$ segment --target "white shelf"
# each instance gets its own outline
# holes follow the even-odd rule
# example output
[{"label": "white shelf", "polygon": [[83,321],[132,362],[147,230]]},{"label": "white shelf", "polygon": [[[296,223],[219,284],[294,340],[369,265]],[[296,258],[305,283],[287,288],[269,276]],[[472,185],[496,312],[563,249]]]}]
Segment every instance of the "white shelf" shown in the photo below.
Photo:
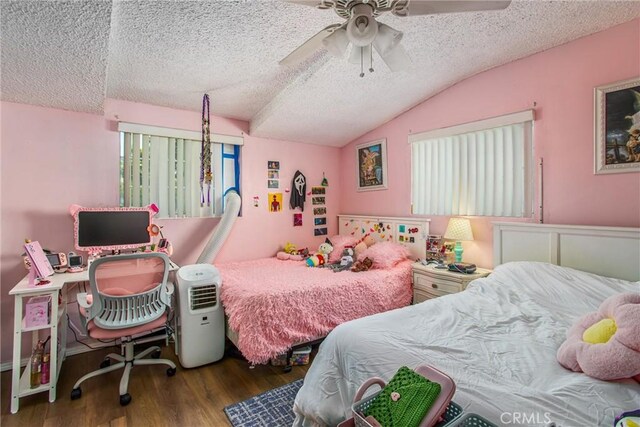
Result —
[{"label": "white shelf", "polygon": [[30,363],[27,364],[20,378],[19,397],[22,397],[46,391],[49,391],[51,387],[51,383],[43,384],[35,388],[31,388],[30,383]]},{"label": "white shelf", "polygon": [[[22,321],[22,325],[21,332],[28,332],[46,329],[50,329],[53,325],[50,322],[45,325],[43,325],[32,327],[28,327],[28,328],[25,326],[26,322],[26,320],[23,316]],[[62,305],[58,307],[58,311],[57,320],[56,324],[58,324],[63,316],[65,315],[66,311],[64,305]]]},{"label": "white shelf", "polygon": [[27,328],[25,325],[25,318],[23,318],[22,321],[22,327],[21,332],[28,332],[41,330],[46,329],[50,329],[52,324],[48,323],[44,325],[32,327]]}]

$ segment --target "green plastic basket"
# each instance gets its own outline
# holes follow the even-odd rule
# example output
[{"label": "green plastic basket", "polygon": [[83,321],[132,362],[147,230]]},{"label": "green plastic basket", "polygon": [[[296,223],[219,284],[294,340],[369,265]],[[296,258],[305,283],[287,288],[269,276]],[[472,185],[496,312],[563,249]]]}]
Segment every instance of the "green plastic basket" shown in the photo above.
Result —
[{"label": "green plastic basket", "polygon": [[467,413],[455,419],[444,425],[446,427],[498,427],[492,423],[480,416],[476,414],[472,413]]},{"label": "green plastic basket", "polygon": [[451,401],[445,411],[442,417],[442,420],[433,427],[443,427],[448,425],[462,414],[463,411],[461,406],[452,401]]},{"label": "green plastic basket", "polygon": [[[371,402],[379,393],[378,392],[358,402],[352,406],[354,417],[354,423],[356,427],[369,427],[371,426],[359,413],[364,412]],[[447,426],[462,414],[462,409],[459,405],[452,401],[449,404],[442,417],[443,420],[433,427],[440,427]]]}]

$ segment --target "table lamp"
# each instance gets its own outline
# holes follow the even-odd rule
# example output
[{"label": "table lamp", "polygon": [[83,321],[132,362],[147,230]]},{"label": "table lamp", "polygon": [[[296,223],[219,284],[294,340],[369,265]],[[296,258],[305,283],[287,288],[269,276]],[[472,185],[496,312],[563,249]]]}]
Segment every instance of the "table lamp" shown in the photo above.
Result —
[{"label": "table lamp", "polygon": [[473,241],[473,235],[471,227],[470,220],[466,218],[450,218],[444,237],[444,239],[455,240],[456,242],[454,250],[455,256],[455,262],[462,262],[462,258],[463,250],[461,241]]}]

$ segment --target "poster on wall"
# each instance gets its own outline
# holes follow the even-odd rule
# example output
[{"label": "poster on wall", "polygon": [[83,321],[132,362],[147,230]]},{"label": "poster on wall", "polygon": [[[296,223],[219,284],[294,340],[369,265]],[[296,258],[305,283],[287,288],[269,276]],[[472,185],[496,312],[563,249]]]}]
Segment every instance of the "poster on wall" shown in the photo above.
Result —
[{"label": "poster on wall", "polygon": [[361,191],[382,190],[387,188],[387,160],[386,139],[381,139],[372,142],[360,144],[356,146],[356,156],[357,162],[356,166],[357,178],[357,191]]},{"label": "poster on wall", "polygon": [[275,179],[279,179],[279,171],[277,170],[269,170],[268,173],[268,179],[272,180]]},{"label": "poster on wall", "polygon": [[295,227],[304,225],[303,224],[303,220],[302,213],[294,213],[293,216],[294,223],[293,226]]},{"label": "poster on wall", "polygon": [[271,189],[278,189],[279,187],[279,181],[277,180],[268,180],[268,188]]},{"label": "poster on wall", "polygon": [[323,195],[327,192],[326,191],[325,187],[319,186],[313,186],[312,189],[312,195]]},{"label": "poster on wall", "polygon": [[322,225],[326,225],[326,217],[317,217],[319,218],[314,218],[314,225],[317,226]]},{"label": "poster on wall", "polygon": [[282,209],[282,193],[268,193],[268,203],[269,211],[272,212],[280,212]]},{"label": "poster on wall", "polygon": [[318,228],[314,229],[314,236],[322,236],[327,235],[327,228]]},{"label": "poster on wall", "polygon": [[634,172],[640,172],[640,77],[597,87],[594,95],[595,113],[595,158],[594,162],[595,174],[600,174]]},{"label": "poster on wall", "polygon": [[268,161],[268,169],[277,170],[281,169],[280,168],[280,166],[279,161]]},{"label": "poster on wall", "polygon": [[313,212],[315,216],[326,215],[326,207],[316,207],[318,208],[314,208]]}]

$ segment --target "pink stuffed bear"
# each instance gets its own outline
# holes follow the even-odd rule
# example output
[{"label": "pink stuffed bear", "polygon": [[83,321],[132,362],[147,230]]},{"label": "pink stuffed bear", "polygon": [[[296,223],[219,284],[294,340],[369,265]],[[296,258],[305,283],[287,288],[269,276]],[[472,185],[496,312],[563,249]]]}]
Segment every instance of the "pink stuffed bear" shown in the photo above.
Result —
[{"label": "pink stuffed bear", "polygon": [[611,380],[633,378],[640,381],[640,293],[622,293],[608,298],[602,303],[597,312],[590,313],[579,319],[567,332],[567,340],[558,348],[557,359],[562,366],[573,371],[582,372],[592,377],[603,380]]}]

